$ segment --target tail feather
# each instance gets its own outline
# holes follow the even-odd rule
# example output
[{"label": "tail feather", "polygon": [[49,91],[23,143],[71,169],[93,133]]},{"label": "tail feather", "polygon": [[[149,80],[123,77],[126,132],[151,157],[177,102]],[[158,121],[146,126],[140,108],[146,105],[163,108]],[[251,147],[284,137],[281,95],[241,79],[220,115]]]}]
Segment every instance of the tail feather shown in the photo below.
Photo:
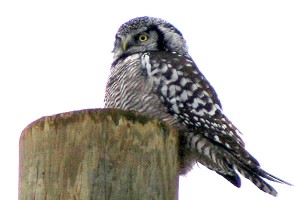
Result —
[{"label": "tail feather", "polygon": [[187,134],[188,138],[187,142],[189,146],[193,149],[197,151],[197,161],[208,168],[216,172],[221,175],[230,182],[237,187],[241,187],[241,181],[237,173],[238,172],[243,176],[248,179],[261,190],[271,195],[276,196],[277,192],[271,185],[267,183],[264,179],[284,184],[293,185],[268,173],[262,169],[257,161],[251,154],[247,152],[243,146],[239,145],[239,147],[234,149],[230,148],[226,148],[224,145],[217,143],[211,138],[206,138],[207,134],[199,134],[193,132]]},{"label": "tail feather", "polygon": [[290,185],[288,186],[293,186],[292,184],[285,181],[271,174],[270,174],[262,169],[260,168],[258,168],[258,172],[257,173],[258,175],[271,181],[283,184]]},{"label": "tail feather", "polygon": [[277,196],[277,192],[271,185],[266,182],[258,175],[247,169],[243,168],[239,166],[236,166],[237,171],[246,178],[248,179],[256,186],[261,190],[273,196]]},{"label": "tail feather", "polygon": [[237,173],[235,173],[232,175],[226,174],[222,174],[218,172],[215,172],[222,176],[230,182],[235,186],[239,188],[241,187],[241,182],[240,178]]},{"label": "tail feather", "polygon": [[[245,158],[241,159],[240,156],[236,156],[236,152],[234,153],[229,152],[231,151],[225,150],[225,156],[227,153],[227,159],[230,158],[230,163],[234,163],[234,168],[243,176],[249,180],[256,186],[261,190],[273,196],[277,196],[277,191],[269,184],[262,178],[264,178],[271,181],[284,184],[291,185],[293,185],[276,177],[263,170],[260,166],[258,161],[256,165],[253,165],[254,162],[245,162]],[[243,150],[243,154],[249,159],[253,158],[254,160],[254,157],[244,149]]]}]

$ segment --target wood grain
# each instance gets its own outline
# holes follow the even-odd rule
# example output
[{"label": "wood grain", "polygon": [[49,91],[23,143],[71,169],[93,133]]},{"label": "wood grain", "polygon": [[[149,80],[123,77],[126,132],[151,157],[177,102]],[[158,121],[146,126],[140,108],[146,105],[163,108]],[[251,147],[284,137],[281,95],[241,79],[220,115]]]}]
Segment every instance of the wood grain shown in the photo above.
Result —
[{"label": "wood grain", "polygon": [[165,124],[154,119],[133,112],[110,109],[89,109],[44,117],[27,126],[22,133],[20,140],[19,187],[19,199],[24,200],[56,199],[110,200],[145,199],[170,200],[177,199],[178,181],[178,140],[176,131]]}]

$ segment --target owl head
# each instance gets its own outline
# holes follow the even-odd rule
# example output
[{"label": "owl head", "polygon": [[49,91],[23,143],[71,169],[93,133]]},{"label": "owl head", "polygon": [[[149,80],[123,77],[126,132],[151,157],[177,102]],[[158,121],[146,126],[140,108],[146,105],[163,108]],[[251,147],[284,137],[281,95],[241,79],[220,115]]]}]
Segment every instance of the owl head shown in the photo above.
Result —
[{"label": "owl head", "polygon": [[131,20],[123,24],[119,29],[116,35],[113,53],[114,53],[114,61],[117,61],[119,58],[128,56],[129,55],[149,51],[162,51],[175,52],[182,55],[188,56],[188,49],[185,41],[180,31],[173,26],[169,23],[163,20],[158,18],[148,17],[139,17]]}]

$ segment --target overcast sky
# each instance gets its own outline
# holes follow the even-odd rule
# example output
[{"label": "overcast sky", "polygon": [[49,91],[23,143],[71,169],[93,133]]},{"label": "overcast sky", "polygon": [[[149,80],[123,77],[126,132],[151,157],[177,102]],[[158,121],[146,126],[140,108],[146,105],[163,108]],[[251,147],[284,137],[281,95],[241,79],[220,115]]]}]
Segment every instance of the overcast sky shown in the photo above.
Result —
[{"label": "overcast sky", "polygon": [[[0,178],[0,199],[17,199],[18,179],[18,142],[22,129],[31,122],[43,116],[82,109],[103,107],[103,101],[106,81],[109,74],[115,33],[120,25],[132,18],[148,15],[165,19],[177,27],[183,34],[188,43],[190,54],[204,74],[219,94],[225,113],[242,132],[247,149],[258,159],[265,170],[295,185],[294,187],[271,183],[279,192],[278,200],[288,200],[300,199],[299,146],[300,78],[300,6],[298,0],[260,0],[244,1],[238,0],[182,1],[164,1],[160,0],[138,1],[67,1],[63,0],[41,1],[7,1],[0,1],[0,122],[1,126],[0,141]],[[237,189],[220,176],[202,166],[195,166],[194,170],[180,180],[179,199],[199,200],[204,199],[273,199],[273,197],[261,192],[246,179],[242,179],[242,187]]]}]

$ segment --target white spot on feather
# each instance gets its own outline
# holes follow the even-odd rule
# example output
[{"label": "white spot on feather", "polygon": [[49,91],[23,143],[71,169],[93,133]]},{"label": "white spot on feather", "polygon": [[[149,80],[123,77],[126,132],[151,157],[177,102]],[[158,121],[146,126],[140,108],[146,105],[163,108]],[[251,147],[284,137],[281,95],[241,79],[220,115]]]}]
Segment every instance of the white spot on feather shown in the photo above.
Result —
[{"label": "white spot on feather", "polygon": [[167,96],[167,88],[168,90],[167,85],[163,85],[161,89],[161,92],[163,96]]},{"label": "white spot on feather", "polygon": [[218,142],[220,142],[220,140],[218,136],[216,135],[214,135],[214,140]]},{"label": "white spot on feather", "polygon": [[186,101],[188,99],[187,92],[184,90],[183,90],[180,96],[180,100],[182,101]]},{"label": "white spot on feather", "polygon": [[187,82],[186,78],[181,78],[180,82],[179,83],[183,88],[185,86]]},{"label": "white spot on feather", "polygon": [[172,107],[172,108],[175,113],[179,113],[179,110],[177,104],[173,104]]},{"label": "white spot on feather", "polygon": [[172,73],[171,78],[169,81],[170,82],[174,82],[178,80],[178,78],[177,71],[174,69],[172,69]]},{"label": "white spot on feather", "polygon": [[175,89],[176,89],[175,85],[171,85],[169,88],[169,96],[171,97],[175,96],[175,91],[176,93]]}]

